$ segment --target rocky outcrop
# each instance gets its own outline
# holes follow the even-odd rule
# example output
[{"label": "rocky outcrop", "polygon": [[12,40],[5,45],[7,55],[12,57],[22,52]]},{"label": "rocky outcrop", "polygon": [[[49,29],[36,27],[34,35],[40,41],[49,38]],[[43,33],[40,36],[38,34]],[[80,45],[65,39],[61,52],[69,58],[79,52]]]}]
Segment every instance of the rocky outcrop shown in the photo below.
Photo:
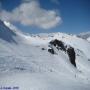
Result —
[{"label": "rocky outcrop", "polygon": [[59,50],[60,49],[64,51],[66,51],[65,47],[63,42],[56,39],[50,42],[50,44],[54,46]]},{"label": "rocky outcrop", "polygon": [[69,59],[72,65],[73,64],[76,68],[76,62],[75,61],[76,57],[74,48],[70,47],[67,49],[67,53],[69,57]]},{"label": "rocky outcrop", "polygon": [[48,48],[48,52],[52,53],[50,54],[55,54],[55,52],[53,48],[49,49]]},{"label": "rocky outcrop", "polygon": [[72,65],[76,67],[76,61],[75,63],[76,56],[74,48],[70,46],[68,48],[68,46],[64,44],[65,43],[59,40],[55,39],[56,40],[52,40],[49,44],[51,45],[49,45],[50,49],[49,47],[48,52],[50,52],[52,54],[56,54],[54,48],[53,49],[53,45],[56,49],[61,50],[68,54],[69,58],[70,61]]}]

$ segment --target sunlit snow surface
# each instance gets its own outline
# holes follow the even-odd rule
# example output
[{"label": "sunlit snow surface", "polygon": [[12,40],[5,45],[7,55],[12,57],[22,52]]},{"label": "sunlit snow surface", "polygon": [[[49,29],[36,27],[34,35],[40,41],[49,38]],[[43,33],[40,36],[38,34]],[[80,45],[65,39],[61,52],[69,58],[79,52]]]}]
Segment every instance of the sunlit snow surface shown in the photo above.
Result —
[{"label": "sunlit snow surface", "polygon": [[90,42],[90,36],[87,40]]},{"label": "sunlit snow surface", "polygon": [[[0,38],[0,88],[7,87],[17,87],[19,88],[15,90],[90,90],[90,43],[87,41],[77,37],[73,35],[70,35],[62,33],[41,34],[35,35],[26,35],[16,30],[17,31],[13,31],[16,35],[12,38],[16,42],[9,42],[2,38]],[[62,51],[56,51],[57,53],[57,55],[52,55],[52,54],[48,52],[48,45],[51,40],[55,40],[53,39],[58,39],[62,41],[66,44],[71,46],[74,47],[76,54],[76,62],[77,68],[74,67],[70,62],[67,54]],[[10,28],[11,27],[9,23],[6,23],[4,22],[3,26]],[[7,28],[2,28],[5,29],[4,31],[6,31]],[[42,48],[45,48],[45,50],[42,50]],[[4,33],[4,37],[6,34],[7,33]],[[12,33],[9,32],[9,34],[13,34]],[[2,26],[1,24],[0,27]],[[6,89],[1,89],[4,90]]]}]

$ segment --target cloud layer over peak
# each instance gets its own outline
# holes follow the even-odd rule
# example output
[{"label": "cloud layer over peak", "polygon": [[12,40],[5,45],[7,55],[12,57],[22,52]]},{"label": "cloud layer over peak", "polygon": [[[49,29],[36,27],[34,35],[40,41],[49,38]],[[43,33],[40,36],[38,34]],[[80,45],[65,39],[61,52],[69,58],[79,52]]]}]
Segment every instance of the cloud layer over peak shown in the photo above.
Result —
[{"label": "cloud layer over peak", "polygon": [[11,22],[18,22],[24,25],[33,26],[31,25],[35,26],[45,29],[49,29],[54,27],[61,23],[62,21],[60,16],[58,15],[57,14],[54,10],[46,10],[40,7],[40,5],[38,1],[39,0],[32,0],[34,1],[30,0],[31,1],[28,0],[24,0],[26,1],[30,1],[27,3],[27,2],[22,3],[19,7],[15,8],[12,12],[9,12],[5,10],[2,10],[0,14],[0,18],[1,20],[5,20]]}]

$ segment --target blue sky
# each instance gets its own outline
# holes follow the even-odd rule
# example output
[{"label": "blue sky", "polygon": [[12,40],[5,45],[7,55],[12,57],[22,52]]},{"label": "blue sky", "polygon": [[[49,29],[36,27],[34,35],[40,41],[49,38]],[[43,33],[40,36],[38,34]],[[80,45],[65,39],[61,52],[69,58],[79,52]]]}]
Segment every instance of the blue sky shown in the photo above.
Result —
[{"label": "blue sky", "polygon": [[[21,21],[21,23],[17,20],[16,22],[13,18],[12,23],[15,25],[20,29],[25,32],[34,33],[41,33],[46,32],[44,33],[55,32],[61,32],[77,34],[77,33],[90,31],[90,0],[35,0],[35,2],[37,2],[39,4],[39,11],[46,14],[45,17],[46,19],[47,17],[47,19],[51,17],[50,15],[53,15],[52,20],[51,20],[43,24],[41,23],[44,23],[39,21],[39,24],[35,24],[30,22],[30,23],[29,25],[26,21],[27,25],[23,25]],[[22,0],[24,1],[20,0],[0,0],[2,10],[4,10],[10,13],[11,12],[17,7],[18,7],[23,3],[28,3],[28,2],[30,3],[34,0]],[[47,14],[49,10],[51,10],[56,14],[54,15],[53,13],[49,14],[49,17],[48,14]],[[59,17],[58,21],[53,21],[58,17]],[[35,12],[36,16],[35,17],[39,15],[39,14],[38,15],[36,11]],[[38,5],[35,4],[35,7],[38,7]],[[51,21],[54,23],[52,25]],[[47,23],[48,25],[45,24]],[[31,15],[30,13],[29,15]],[[42,18],[42,15],[41,16]],[[46,28],[47,27],[49,28]]]}]

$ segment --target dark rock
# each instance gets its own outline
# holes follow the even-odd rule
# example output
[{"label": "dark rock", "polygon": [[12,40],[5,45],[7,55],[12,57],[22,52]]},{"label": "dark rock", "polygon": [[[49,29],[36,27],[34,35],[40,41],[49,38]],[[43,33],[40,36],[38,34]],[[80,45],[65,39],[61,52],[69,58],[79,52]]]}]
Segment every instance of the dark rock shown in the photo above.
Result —
[{"label": "dark rock", "polygon": [[54,46],[59,50],[60,49],[64,51],[66,51],[65,47],[63,42],[56,39],[50,42],[50,44]]},{"label": "dark rock", "polygon": [[42,50],[47,50],[44,48],[42,48]]},{"label": "dark rock", "polygon": [[87,60],[90,61],[90,59]]},{"label": "dark rock", "polygon": [[67,49],[67,51],[69,58],[69,59],[72,65],[73,64],[76,68],[76,62],[75,61],[76,57],[75,53],[74,48],[70,47]]},{"label": "dark rock", "polygon": [[55,54],[55,52],[52,48],[47,50],[49,51],[48,52],[52,53],[50,54]]}]

